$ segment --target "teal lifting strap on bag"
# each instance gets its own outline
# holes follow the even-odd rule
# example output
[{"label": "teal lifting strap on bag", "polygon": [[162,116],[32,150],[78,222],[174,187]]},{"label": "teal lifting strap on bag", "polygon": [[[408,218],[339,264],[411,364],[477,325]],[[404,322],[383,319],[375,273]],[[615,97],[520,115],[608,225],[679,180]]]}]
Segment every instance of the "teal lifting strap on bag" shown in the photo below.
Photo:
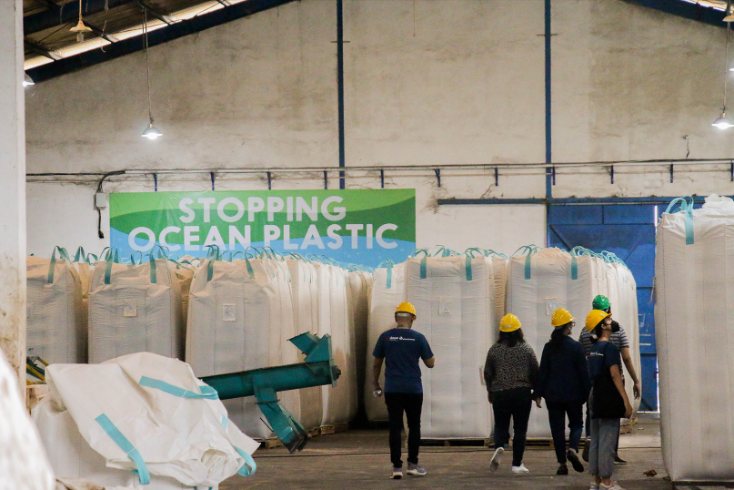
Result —
[{"label": "teal lifting strap on bag", "polygon": [[531,261],[532,255],[538,251],[537,246],[533,245],[524,246],[519,248],[513,255],[514,256],[521,252],[524,256],[526,253],[525,268],[524,275],[526,280],[531,279]]},{"label": "teal lifting strap on bag", "polygon": [[117,428],[104,413],[95,419],[96,421],[108,435],[127,455],[135,464],[137,471],[133,471],[138,475],[141,486],[150,484],[150,476],[146,464],[139,452],[121,432]]},{"label": "teal lifting strap on bag", "polygon": [[377,268],[382,268],[384,263],[385,265],[387,270],[386,281],[386,287],[387,289],[391,289],[392,282],[392,278],[393,262],[389,259],[388,259],[378,264]]},{"label": "teal lifting strap on bag", "polygon": [[684,197],[680,197],[673,200],[666,209],[665,213],[672,214],[676,204],[680,205],[680,210],[686,213],[685,220],[686,245],[690,245],[694,244],[694,226],[692,212],[694,204],[693,198],[689,196]]},{"label": "teal lifting strap on bag", "polygon": [[47,280],[48,284],[53,284],[54,280],[55,272],[56,260],[56,252],[58,249],[60,258],[67,261],[67,264],[71,262],[67,251],[62,247],[56,246],[53,251],[50,263],[48,275]]},{"label": "teal lifting strap on bag", "polygon": [[205,399],[218,400],[218,393],[212,388],[208,386],[201,386],[200,389],[201,393],[196,393],[170,384],[161,380],[150,378],[142,375],[138,385],[145,387],[154,388],[180,398],[193,399]]}]

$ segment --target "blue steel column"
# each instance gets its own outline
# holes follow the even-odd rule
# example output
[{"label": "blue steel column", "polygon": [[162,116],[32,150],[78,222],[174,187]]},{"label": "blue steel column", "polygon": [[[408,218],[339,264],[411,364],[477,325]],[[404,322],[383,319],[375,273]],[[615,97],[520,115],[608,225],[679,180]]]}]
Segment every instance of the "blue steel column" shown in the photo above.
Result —
[{"label": "blue steel column", "polygon": [[[343,32],[343,0],[336,0],[337,14],[337,57],[338,109],[339,153],[339,168],[345,167],[345,138],[344,93],[344,73]],[[339,171],[340,181],[340,189],[345,189],[345,171]]]},{"label": "blue steel column", "polygon": [[[552,139],[551,110],[551,0],[545,0],[544,10],[545,24],[545,30],[544,34],[545,44],[545,136],[546,156],[545,160],[546,164],[552,164]],[[546,199],[552,199],[552,166],[546,167]],[[547,225],[546,236],[546,246],[549,246],[550,236],[550,225],[548,225],[550,204],[546,204],[546,221]]]}]

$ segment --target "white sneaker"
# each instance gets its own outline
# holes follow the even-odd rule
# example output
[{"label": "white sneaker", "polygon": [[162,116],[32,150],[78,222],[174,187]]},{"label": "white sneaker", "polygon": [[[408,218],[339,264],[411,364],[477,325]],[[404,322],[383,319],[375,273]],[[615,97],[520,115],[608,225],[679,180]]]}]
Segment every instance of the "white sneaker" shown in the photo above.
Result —
[{"label": "white sneaker", "polygon": [[624,488],[620,486],[617,482],[612,482],[612,485],[608,487],[602,484],[599,486],[599,490],[625,490]]},{"label": "white sneaker", "polygon": [[502,456],[504,452],[504,448],[502,447],[498,447],[500,448],[497,448],[491,460],[490,465],[490,471],[492,472],[496,472],[501,462]]},{"label": "white sneaker", "polygon": [[522,464],[519,466],[513,466],[512,468],[512,472],[516,474],[522,474],[529,473],[529,470]]}]

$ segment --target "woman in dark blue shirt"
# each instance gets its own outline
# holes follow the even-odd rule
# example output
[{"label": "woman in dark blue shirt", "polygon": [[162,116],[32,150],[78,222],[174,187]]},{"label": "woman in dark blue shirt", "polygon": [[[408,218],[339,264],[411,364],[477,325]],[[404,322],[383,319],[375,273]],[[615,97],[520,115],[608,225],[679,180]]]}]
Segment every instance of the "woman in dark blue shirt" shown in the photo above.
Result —
[{"label": "woman in dark blue shirt", "polygon": [[[553,331],[550,342],[545,345],[542,355],[538,378],[535,388],[536,404],[541,408],[541,398],[545,398],[549,416],[549,421],[557,458],[560,465],[557,475],[568,475],[567,461],[570,461],[575,471],[583,472],[584,468],[578,457],[578,449],[583,430],[583,406],[587,401],[590,389],[590,381],[585,353],[582,345],[570,337],[575,323],[574,319],[568,311],[562,308],[555,311],[552,320]],[[565,427],[566,414],[568,416],[570,433],[568,450],[566,452]]]}]

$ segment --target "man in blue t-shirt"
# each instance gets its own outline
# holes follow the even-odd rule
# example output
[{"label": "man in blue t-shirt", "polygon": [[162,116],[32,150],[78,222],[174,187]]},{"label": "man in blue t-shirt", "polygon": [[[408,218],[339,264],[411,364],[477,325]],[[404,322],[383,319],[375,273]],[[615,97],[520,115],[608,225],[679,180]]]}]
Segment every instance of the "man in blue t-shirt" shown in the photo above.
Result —
[{"label": "man in blue t-shirt", "polygon": [[392,479],[402,479],[401,434],[403,427],[403,412],[406,414],[409,432],[408,443],[408,475],[423,476],[427,473],[424,468],[418,465],[418,457],[420,438],[420,424],[423,396],[419,358],[429,368],[434,368],[435,358],[424,335],[410,329],[416,318],[415,309],[411,303],[401,303],[395,313],[396,327],[381,334],[374,349],[373,382],[376,396],[383,396],[379,381],[383,360],[386,364],[384,393],[389,415],[389,443],[393,468]]}]

